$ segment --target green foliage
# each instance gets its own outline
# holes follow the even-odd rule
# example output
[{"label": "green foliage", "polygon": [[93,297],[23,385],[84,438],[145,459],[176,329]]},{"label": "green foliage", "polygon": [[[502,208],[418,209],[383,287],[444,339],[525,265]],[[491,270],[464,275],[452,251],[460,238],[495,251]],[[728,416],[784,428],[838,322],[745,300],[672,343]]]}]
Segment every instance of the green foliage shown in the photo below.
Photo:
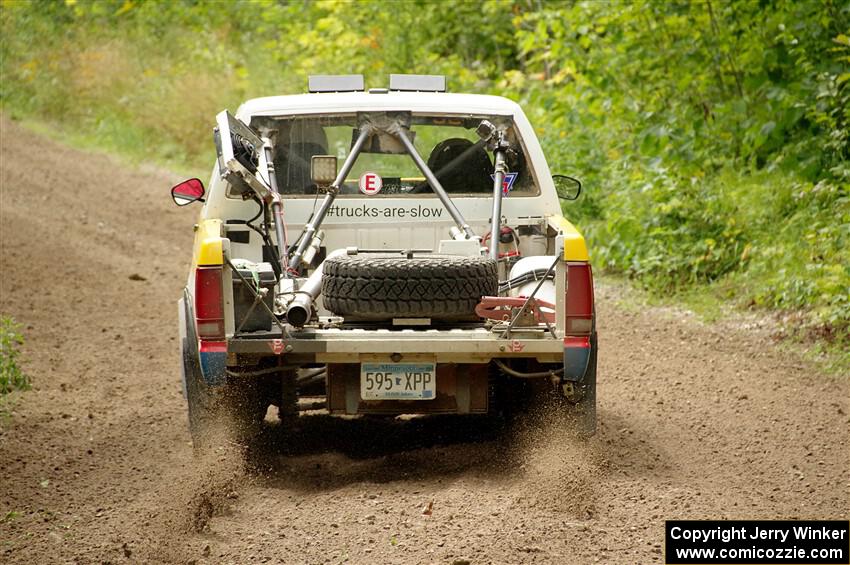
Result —
[{"label": "green foliage", "polygon": [[29,390],[29,379],[21,370],[18,365],[19,349],[23,342],[23,337],[19,330],[19,326],[11,317],[1,316],[0,321],[0,397],[16,390]]},{"label": "green foliage", "polygon": [[742,305],[805,311],[809,323],[842,340],[850,333],[850,6],[844,0],[755,0],[686,2],[677,0],[553,1],[529,0],[410,0],[406,2],[325,0],[290,2],[256,0],[228,3],[181,0],[159,2],[136,0],[34,0],[28,3],[1,0],[0,101],[5,111],[54,123],[85,134],[91,144],[121,149],[143,159],[166,159],[206,170],[213,156],[208,132],[215,112],[254,96],[301,92],[309,73],[364,73],[370,86],[383,86],[391,71],[448,74],[451,89],[503,94],[520,102],[538,129],[553,171],[580,175],[588,188],[585,197],[565,210],[587,230],[596,265],[628,275],[650,289],[670,293],[708,284]]}]

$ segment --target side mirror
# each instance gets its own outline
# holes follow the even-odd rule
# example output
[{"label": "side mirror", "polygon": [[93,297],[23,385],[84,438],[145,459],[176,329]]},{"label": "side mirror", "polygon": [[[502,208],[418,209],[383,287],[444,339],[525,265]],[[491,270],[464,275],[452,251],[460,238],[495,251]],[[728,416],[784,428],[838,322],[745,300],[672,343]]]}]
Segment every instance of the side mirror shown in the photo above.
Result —
[{"label": "side mirror", "polygon": [[311,180],[319,187],[329,187],[336,180],[337,172],[337,157],[333,155],[314,155],[311,159]]},{"label": "side mirror", "polygon": [[178,206],[184,206],[196,201],[204,202],[203,197],[205,193],[203,182],[196,178],[192,178],[182,182],[171,188],[171,197]]},{"label": "side mirror", "polygon": [[552,176],[557,195],[561,199],[571,201],[576,200],[582,192],[582,182],[575,178],[565,175],[556,174]]}]

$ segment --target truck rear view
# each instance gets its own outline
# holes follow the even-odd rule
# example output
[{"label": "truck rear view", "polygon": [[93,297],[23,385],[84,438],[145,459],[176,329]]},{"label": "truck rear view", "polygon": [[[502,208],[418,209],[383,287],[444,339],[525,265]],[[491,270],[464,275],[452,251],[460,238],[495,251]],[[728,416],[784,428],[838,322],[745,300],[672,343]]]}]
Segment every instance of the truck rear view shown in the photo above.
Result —
[{"label": "truck rear view", "polygon": [[596,333],[592,273],[584,238],[562,214],[560,201],[577,198],[582,185],[571,177],[551,174],[532,127],[516,103],[497,97],[446,93],[444,77],[393,74],[388,88],[365,90],[361,76],[310,77],[310,94],[255,99],[244,103],[235,116],[223,111],[216,119],[215,140],[218,154],[207,195],[198,178],[172,188],[173,199],[181,205],[200,200],[204,203],[196,229],[192,268],[179,306],[184,380],[194,442],[204,444],[213,425],[226,419],[242,435],[254,434],[270,405],[276,406],[284,425],[300,414],[324,409],[332,414],[511,414],[537,401],[550,401],[575,414],[581,432],[595,431]]}]

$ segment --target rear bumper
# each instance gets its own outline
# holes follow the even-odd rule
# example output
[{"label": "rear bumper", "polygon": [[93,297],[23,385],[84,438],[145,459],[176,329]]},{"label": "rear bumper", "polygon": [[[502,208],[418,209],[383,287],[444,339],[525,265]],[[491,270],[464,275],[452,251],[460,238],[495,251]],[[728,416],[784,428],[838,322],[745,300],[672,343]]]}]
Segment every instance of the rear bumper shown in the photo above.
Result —
[{"label": "rear bumper", "polygon": [[555,339],[543,330],[526,330],[514,332],[511,339],[502,339],[485,328],[455,329],[392,330],[388,329],[334,329],[309,329],[293,332],[285,339],[277,339],[268,335],[254,334],[250,337],[231,338],[228,343],[228,364],[237,364],[240,357],[258,355],[278,355],[295,363],[351,363],[367,357],[415,354],[432,356],[437,363],[485,363],[494,358],[520,357],[537,359],[541,364],[562,362],[564,345],[561,339]]},{"label": "rear bumper", "polygon": [[225,383],[227,367],[240,368],[254,364],[259,358],[276,356],[289,365],[316,363],[332,365],[351,365],[363,362],[397,362],[414,358],[431,360],[440,365],[484,365],[493,359],[528,358],[544,364],[564,363],[563,382],[584,383],[591,368],[589,363],[597,346],[595,333],[589,337],[556,339],[543,330],[532,329],[515,332],[510,339],[503,339],[484,328],[439,330],[435,329],[414,330],[364,329],[308,329],[290,333],[285,340],[270,334],[255,333],[248,337],[232,338],[226,342],[202,343],[200,350],[200,366],[205,381],[211,386]]}]

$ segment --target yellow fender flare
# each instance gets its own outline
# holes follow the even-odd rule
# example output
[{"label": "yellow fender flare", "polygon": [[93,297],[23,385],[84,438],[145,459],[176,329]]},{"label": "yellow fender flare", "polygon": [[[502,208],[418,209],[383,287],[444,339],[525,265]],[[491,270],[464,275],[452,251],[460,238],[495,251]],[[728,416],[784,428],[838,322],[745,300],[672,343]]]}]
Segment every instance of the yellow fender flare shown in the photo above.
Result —
[{"label": "yellow fender flare", "polygon": [[222,220],[218,219],[206,219],[201,221],[196,227],[193,251],[193,266],[213,266],[222,265],[224,261],[223,253]]},{"label": "yellow fender flare", "polygon": [[549,226],[564,235],[564,255],[563,259],[566,261],[576,261],[589,262],[589,256],[584,236],[578,230],[570,221],[561,216],[552,216],[548,218]]}]

